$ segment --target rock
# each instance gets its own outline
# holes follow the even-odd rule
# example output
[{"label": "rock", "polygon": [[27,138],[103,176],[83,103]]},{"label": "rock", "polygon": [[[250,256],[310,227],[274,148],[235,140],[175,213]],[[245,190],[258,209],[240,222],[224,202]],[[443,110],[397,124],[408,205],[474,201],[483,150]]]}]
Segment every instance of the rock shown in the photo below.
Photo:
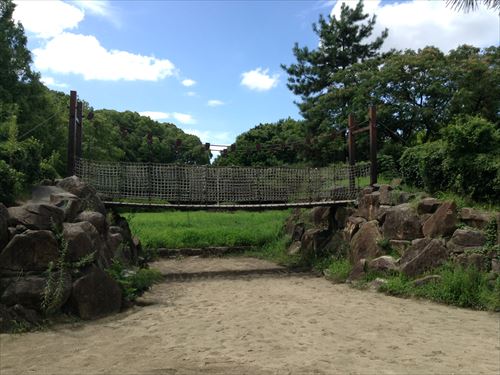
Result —
[{"label": "rock", "polygon": [[449,251],[453,253],[462,253],[467,250],[472,251],[476,249],[480,248],[485,245],[486,241],[486,237],[483,232],[477,230],[465,229],[457,229],[453,234],[450,240],[447,244]]},{"label": "rock", "polygon": [[9,228],[9,214],[7,209],[2,202],[1,204],[0,202],[0,251],[6,246],[9,241],[10,237]]},{"label": "rock", "polygon": [[328,229],[307,229],[303,235],[302,242],[301,251],[303,255],[307,258],[313,257],[321,254],[323,250],[328,243],[330,238],[330,233]]},{"label": "rock", "polygon": [[294,208],[291,215],[287,218],[284,225],[284,229],[285,233],[291,236],[292,236],[294,228],[296,224],[300,219],[300,212],[301,212],[299,208]]},{"label": "rock", "polygon": [[129,261],[136,262],[137,258],[137,250],[134,245],[130,228],[127,220],[119,215],[115,211],[113,214],[113,219],[114,225],[120,227],[122,231],[123,240],[129,252],[130,256]]},{"label": "rock", "polygon": [[382,235],[379,230],[377,221],[373,220],[363,224],[359,230],[353,237],[350,244],[350,250],[349,257],[352,264],[356,264],[361,259],[372,259],[377,257],[383,255],[382,250],[378,244],[378,242],[382,239]]},{"label": "rock", "polygon": [[370,186],[367,186],[363,188],[362,189],[360,193],[361,196],[373,193],[375,190],[374,188]]},{"label": "rock", "polygon": [[396,263],[396,260],[391,256],[386,256],[381,256],[377,258],[371,260],[368,264],[368,270],[372,271],[385,273],[386,272],[394,272],[398,271],[398,267]]},{"label": "rock", "polygon": [[98,212],[92,211],[83,211],[75,218],[75,222],[88,222],[92,224],[102,236],[106,233],[108,227],[105,216]]},{"label": "rock", "polygon": [[418,203],[417,208],[417,212],[419,215],[426,214],[433,214],[438,209],[441,204],[441,202],[434,198],[424,198]]},{"label": "rock", "polygon": [[383,225],[385,221],[385,217],[387,212],[388,212],[391,207],[392,206],[386,205],[381,205],[379,208],[377,217],[376,218],[380,225]]},{"label": "rock", "polygon": [[393,189],[392,186],[385,184],[384,184],[380,186],[379,190],[380,196],[380,200],[379,200],[381,205],[391,205],[391,198],[390,193]]},{"label": "rock", "polygon": [[106,216],[106,211],[104,205],[98,196],[96,191],[92,186],[88,185],[75,176],[64,178],[64,179],[58,182],[57,186],[58,186],[80,198],[82,202],[82,209],[87,210],[96,211]]},{"label": "rock", "polygon": [[387,280],[382,278],[376,278],[375,280],[371,281],[369,285],[369,289],[377,291],[384,285],[387,284]]},{"label": "rock", "polygon": [[469,226],[479,229],[485,229],[488,224],[493,218],[491,214],[478,210],[471,208],[464,207],[460,210],[459,215],[460,220]]},{"label": "rock", "polygon": [[389,240],[391,247],[395,250],[402,256],[406,250],[411,244],[411,241],[405,240]]},{"label": "rock", "polygon": [[375,220],[377,217],[380,204],[380,192],[373,192],[373,193],[362,195],[358,200],[358,206],[357,215],[362,217],[368,220]]},{"label": "rock", "polygon": [[103,271],[94,266],[89,273],[76,280],[73,284],[72,293],[68,303],[74,311],[83,319],[93,319],[110,314],[119,312],[121,307],[122,292],[116,281]]},{"label": "rock", "polygon": [[21,305],[17,304],[10,307],[0,304],[0,333],[19,332],[20,327],[22,330],[34,328],[42,323],[42,317],[34,310],[26,308]]},{"label": "rock", "polygon": [[75,195],[70,193],[63,190],[61,193],[51,194],[50,199],[50,203],[57,206],[64,210],[65,216],[65,221],[72,222],[76,217],[81,210],[82,206],[82,201]]},{"label": "rock", "polygon": [[59,256],[59,250],[57,240],[52,232],[45,230],[27,230],[26,232],[16,235],[8,244],[0,254],[0,269],[19,271],[46,271],[50,262],[56,262]]},{"label": "rock", "polygon": [[84,257],[94,252],[97,252],[100,246],[99,242],[101,241],[99,234],[93,225],[85,221],[84,222],[72,223],[63,223],[63,236],[66,241],[68,246],[67,251],[67,259],[72,262],[76,262],[80,260]]},{"label": "rock", "polygon": [[346,283],[347,283],[361,279],[362,277],[366,275],[366,272],[367,262],[365,259],[361,259],[356,262],[356,263],[352,269],[346,281]]},{"label": "rock", "polygon": [[343,237],[345,241],[350,242],[352,238],[358,231],[362,224],[366,223],[366,219],[359,217],[352,216],[347,219],[347,221],[346,226],[343,232]]},{"label": "rock", "polygon": [[425,237],[444,237],[451,236],[455,230],[457,221],[456,204],[453,202],[444,202],[429,219],[426,220],[423,226],[422,231]]},{"label": "rock", "polygon": [[294,255],[300,252],[301,246],[302,245],[300,241],[296,241],[292,242],[287,251],[288,254],[290,255]]},{"label": "rock", "polygon": [[[35,276],[24,276],[26,277],[17,278],[12,281],[3,292],[1,298],[1,302],[6,305],[9,306],[20,304],[25,307],[38,311],[42,311],[42,307],[41,305],[47,283],[47,279],[45,277]],[[61,297],[53,307],[55,312],[66,302],[69,297],[71,290],[71,277],[68,272],[63,274],[61,289]],[[57,278],[59,272],[54,270],[56,278]]]},{"label": "rock", "polygon": [[422,231],[419,217],[413,208],[408,204],[401,204],[390,208],[386,213],[383,228],[384,237],[388,239],[409,240],[422,237]]},{"label": "rock", "polygon": [[300,241],[305,231],[305,227],[304,223],[299,223],[295,225],[294,224],[293,230],[291,234],[292,238],[292,241]]},{"label": "rock", "polygon": [[352,215],[353,215],[356,210],[354,208],[350,207],[341,206],[337,206],[334,217],[335,224],[335,229],[343,229],[346,227],[348,218]]},{"label": "rock", "polygon": [[441,276],[439,275],[428,275],[417,279],[413,281],[413,285],[417,287],[425,285],[429,283],[433,283],[437,282],[441,280]]},{"label": "rock", "polygon": [[311,222],[315,228],[322,229],[328,229],[330,226],[330,218],[331,210],[329,206],[318,206],[311,209],[309,213],[309,217]]},{"label": "rock", "polygon": [[443,242],[437,239],[419,239],[412,242],[412,246],[408,249],[400,260],[400,269],[402,273],[409,277],[413,277],[423,273],[442,264],[447,260],[448,254]]},{"label": "rock", "polygon": [[472,253],[468,254],[464,253],[459,255],[455,258],[455,262],[465,268],[473,267],[481,271],[486,271],[488,268],[488,264],[489,260],[485,255],[477,253]]},{"label": "rock", "polygon": [[59,187],[55,186],[45,185],[41,184],[32,188],[31,195],[31,199],[28,203],[43,203],[50,204],[52,203],[50,198],[52,194],[65,193],[65,190]]},{"label": "rock", "polygon": [[394,188],[400,186],[402,182],[402,179],[400,178],[394,178],[393,180],[392,178],[390,185]]},{"label": "rock", "polygon": [[426,221],[433,215],[431,214],[424,214],[420,215],[420,222],[422,226],[423,226]]},{"label": "rock", "polygon": [[49,204],[41,203],[32,203],[21,206],[17,206],[8,208],[8,212],[10,217],[9,224],[12,226],[21,224],[30,229],[52,229],[53,225],[57,227],[61,225],[64,219],[64,211],[57,207]]}]

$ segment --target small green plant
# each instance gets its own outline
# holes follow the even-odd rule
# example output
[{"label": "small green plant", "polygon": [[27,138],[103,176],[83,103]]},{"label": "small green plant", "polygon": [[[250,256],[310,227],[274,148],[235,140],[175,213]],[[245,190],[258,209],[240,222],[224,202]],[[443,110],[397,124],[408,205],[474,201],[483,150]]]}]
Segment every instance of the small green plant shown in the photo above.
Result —
[{"label": "small green plant", "polygon": [[349,275],[352,269],[352,265],[350,263],[347,259],[342,258],[340,259],[336,259],[332,261],[326,270],[327,276],[336,282],[345,282]]},{"label": "small green plant", "polygon": [[125,301],[133,301],[147,290],[155,283],[161,280],[162,276],[158,270],[146,268],[126,268],[119,260],[114,258],[111,265],[107,270],[108,274],[117,281],[121,288],[123,293],[123,297]]},{"label": "small green plant", "polygon": [[385,238],[383,238],[377,241],[377,245],[385,252],[385,254],[389,255],[395,258],[399,258],[401,256],[400,255],[392,246],[389,239]]}]

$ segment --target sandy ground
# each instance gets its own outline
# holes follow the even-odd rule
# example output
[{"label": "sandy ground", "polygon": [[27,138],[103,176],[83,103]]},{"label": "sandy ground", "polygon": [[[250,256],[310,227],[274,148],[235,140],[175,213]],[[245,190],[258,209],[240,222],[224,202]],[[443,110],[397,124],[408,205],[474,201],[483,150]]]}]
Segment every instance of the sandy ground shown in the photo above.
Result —
[{"label": "sandy ground", "polygon": [[[199,374],[489,374],[500,374],[500,315],[444,306],[428,302],[392,298],[373,292],[355,290],[345,285],[334,285],[325,279],[306,275],[269,274],[233,275],[224,272],[243,269],[274,268],[272,264],[243,258],[225,259],[197,259],[160,261],[157,265],[164,272],[191,273],[205,272],[204,276],[182,278],[157,285],[142,299],[147,306],[135,307],[118,315],[91,322],[58,325],[47,331],[17,335],[0,335],[0,374]],[[209,276],[211,270],[218,276]]]}]

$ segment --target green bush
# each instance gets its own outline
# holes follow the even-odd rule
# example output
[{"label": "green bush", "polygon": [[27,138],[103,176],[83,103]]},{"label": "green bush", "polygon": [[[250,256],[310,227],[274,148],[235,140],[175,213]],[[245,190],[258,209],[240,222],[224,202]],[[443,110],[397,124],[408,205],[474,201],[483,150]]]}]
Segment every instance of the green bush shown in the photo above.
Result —
[{"label": "green bush", "polygon": [[0,202],[8,205],[14,203],[16,197],[20,192],[22,188],[24,182],[24,178],[23,174],[10,167],[4,160],[0,160]]},{"label": "green bush", "polygon": [[116,280],[122,289],[123,295],[123,299],[126,301],[133,301],[151,287],[154,283],[159,281],[162,277],[161,273],[158,270],[146,268],[139,268],[135,267],[131,268],[126,268],[118,259],[113,259],[112,265],[107,270],[108,274]]},{"label": "green bush", "polygon": [[476,117],[464,117],[442,130],[443,137],[441,140],[427,143],[406,149],[399,161],[400,165],[400,170],[404,183],[420,188],[425,188],[428,192],[449,191],[464,195],[477,201],[485,201],[492,202],[500,196],[500,130],[486,120]]},{"label": "green bush", "polygon": [[393,178],[398,176],[398,172],[396,163],[394,159],[391,155],[379,155],[377,159],[378,167],[378,172],[379,172],[381,176],[388,178]]}]

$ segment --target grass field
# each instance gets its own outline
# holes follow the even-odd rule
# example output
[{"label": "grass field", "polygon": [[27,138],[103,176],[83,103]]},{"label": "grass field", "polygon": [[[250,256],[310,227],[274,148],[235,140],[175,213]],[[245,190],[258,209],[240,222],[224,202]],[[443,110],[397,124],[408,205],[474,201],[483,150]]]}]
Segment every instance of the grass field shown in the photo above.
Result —
[{"label": "grass field", "polygon": [[162,247],[173,248],[219,246],[262,246],[267,243],[273,243],[279,238],[284,221],[291,213],[287,210],[277,211],[250,212],[246,211],[218,212],[196,211],[197,212],[179,211],[147,212],[125,212],[124,215],[129,221],[132,232],[140,239],[145,248],[158,248]]}]

